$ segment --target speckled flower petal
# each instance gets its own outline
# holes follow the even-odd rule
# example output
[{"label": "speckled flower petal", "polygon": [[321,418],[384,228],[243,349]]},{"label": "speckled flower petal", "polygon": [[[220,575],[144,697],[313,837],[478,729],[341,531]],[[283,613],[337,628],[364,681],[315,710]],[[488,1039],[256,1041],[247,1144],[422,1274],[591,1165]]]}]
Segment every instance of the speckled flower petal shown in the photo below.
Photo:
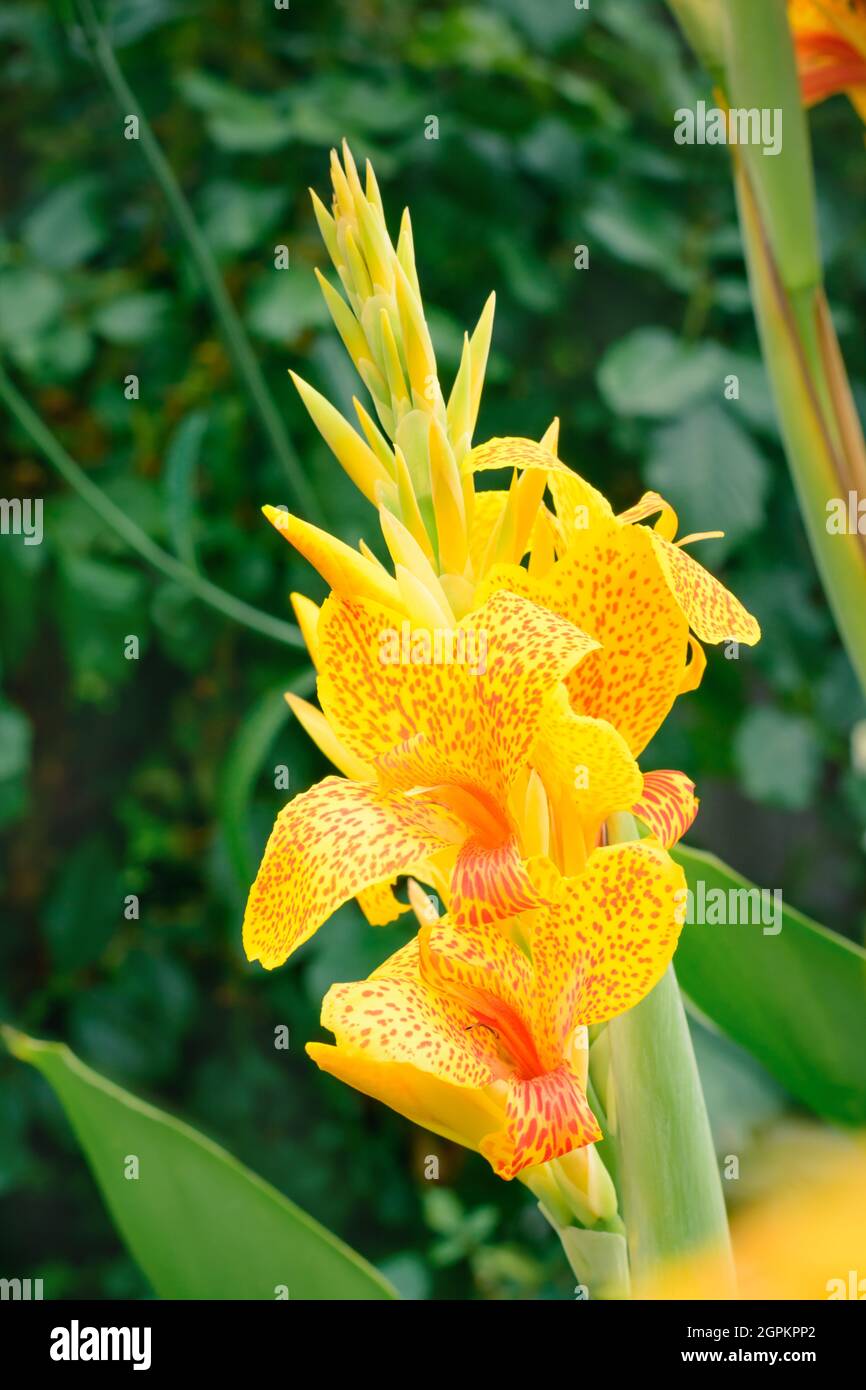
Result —
[{"label": "speckled flower petal", "polygon": [[365,889],[406,872],[423,876],[424,859],[463,834],[461,823],[444,810],[403,795],[382,793],[376,786],[329,777],[289,803],[278,816],[248,898],[243,929],[244,947],[249,960],[259,960],[268,970],[281,964],[343,903]]},{"label": "speckled flower petal", "polygon": [[380,883],[363,890],[357,896],[358,903],[366,919],[371,926],[384,926],[393,922],[405,913],[411,910],[409,904],[399,901],[394,892],[395,878],[387,882]]},{"label": "speckled flower petal", "polygon": [[461,652],[464,659],[446,659],[442,638],[437,662],[435,634],[430,634],[431,660],[403,661],[412,644],[394,625],[393,613],[374,604],[331,597],[324,605],[319,623],[320,701],[330,723],[346,744],[362,757],[373,759],[425,733],[431,753],[442,760],[442,781],[458,778],[467,785],[479,785],[492,797],[502,800],[527,756],[547,695],[563,676],[595,649],[596,643],[563,618],[512,593],[499,593],[466,618],[448,638],[450,652]]},{"label": "speckled flower petal", "polygon": [[594,843],[596,828],[614,811],[628,809],[639,795],[643,784],[641,773],[623,737],[608,721],[574,714],[563,687],[549,702],[532,755],[532,762],[549,790],[554,790],[558,796],[566,795],[587,827],[590,839]]},{"label": "speckled flower petal", "polygon": [[671,770],[650,771],[644,776],[642,792],[639,799],[631,809],[633,814],[646,824],[665,849],[671,849],[687,833],[697,814],[699,802],[694,793],[694,783],[682,772]]},{"label": "speckled flower petal", "polygon": [[671,590],[697,637],[703,641],[715,643],[731,640],[753,646],[760,638],[760,627],[757,621],[722,584],[682,548],[672,544],[653,532],[649,532],[663,573]]},{"label": "speckled flower petal", "polygon": [[583,1091],[567,1064],[563,1063],[554,1070],[526,1081],[513,1077],[508,1080],[507,1121],[504,1128],[490,1135],[481,1142],[480,1149],[499,1176],[507,1180],[513,1178],[526,1168],[544,1163],[601,1139],[602,1132]]},{"label": "speckled flower petal", "polygon": [[602,649],[591,654],[572,671],[566,682],[575,712],[608,720],[622,735],[635,755],[640,753],[666,717],[681,687],[688,648],[688,624],[659,567],[648,527],[623,526],[610,517],[573,533],[567,554],[541,579],[533,579],[517,566],[497,566],[488,577],[485,593],[505,586],[569,619],[599,642]]},{"label": "speckled flower petal", "polygon": [[457,924],[482,925],[506,920],[542,902],[524,866],[516,837],[511,836],[500,844],[493,845],[472,836],[460,847],[454,867],[451,886],[451,916]]},{"label": "speckled flower petal", "polygon": [[487,1033],[474,1029],[475,1017],[460,1000],[430,986],[421,975],[419,964],[419,944],[416,938],[395,954],[367,980],[331,986],[323,1002],[321,1024],[334,1034],[339,1047],[365,1054],[379,1061],[407,1062],[457,1086],[482,1087],[490,1082],[493,1075],[487,1054]]},{"label": "speckled flower petal", "polygon": [[597,848],[589,857],[581,874],[563,879],[549,859],[534,860],[530,866],[534,883],[556,907],[535,912],[527,920],[537,984],[534,1032],[543,1056],[562,1055],[563,1044],[575,1025],[604,1022],[638,1003],[661,977],[672,958],[679,935],[684,873],[657,844],[646,841]]}]

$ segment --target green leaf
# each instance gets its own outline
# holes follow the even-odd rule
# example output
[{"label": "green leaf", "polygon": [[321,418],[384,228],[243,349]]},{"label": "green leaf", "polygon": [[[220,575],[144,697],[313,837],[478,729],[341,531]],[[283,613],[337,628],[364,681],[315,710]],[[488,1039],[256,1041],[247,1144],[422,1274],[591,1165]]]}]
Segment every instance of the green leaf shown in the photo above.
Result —
[{"label": "green leaf", "polygon": [[251,332],[263,340],[285,345],[291,344],[306,329],[328,325],[330,321],[328,310],[312,272],[308,269],[299,267],[265,273],[258,279],[249,296],[246,311],[246,319]]},{"label": "green leaf", "polygon": [[123,919],[123,896],[122,885],[108,843],[102,835],[88,838],[66,855],[63,866],[46,902],[43,914],[43,934],[49,945],[54,966],[58,971],[73,970],[90,963],[98,957]]},{"label": "green leaf", "polygon": [[201,202],[203,230],[214,250],[220,255],[235,256],[253,249],[262,250],[262,240],[270,228],[286,207],[288,196],[285,189],[251,185],[227,180],[213,180],[203,191]]},{"label": "green leaf", "polygon": [[166,515],[169,531],[178,557],[191,569],[197,569],[193,536],[195,504],[195,476],[203,440],[208,424],[208,412],[198,409],[186,417],[174,433],[167,448],[163,476],[163,489],[166,501]]},{"label": "green leaf", "polygon": [[[65,1045],[35,1040],[4,1026],[3,1036],[12,1054],[38,1068],[61,1100],[120,1235],[159,1297],[169,1299],[274,1299],[283,1286],[291,1298],[334,1301],[386,1299],[397,1296],[381,1275],[363,1259],[232,1156],[186,1124],[145,1103],[85,1066]],[[138,1159],[138,1179],[125,1177],[131,1155]]]},{"label": "green leaf", "polygon": [[29,214],[22,225],[22,237],[33,258],[52,268],[65,270],[81,265],[101,248],[107,237],[107,228],[99,203],[101,181],[93,175],[83,175],[67,182],[52,190]]},{"label": "green leaf", "polygon": [[153,339],[166,332],[166,322],[171,300],[165,291],[142,291],[128,293],[112,299],[100,307],[94,315],[94,329],[111,342],[122,344],[133,344]]},{"label": "green leaf", "polygon": [[[747,1049],[787,1090],[822,1117],[854,1125],[866,1125],[866,951],[822,927],[794,909],[781,906],[781,931],[766,935],[764,925],[731,925],[689,924],[684,928],[676,954],[676,968],[683,990],[698,1009],[730,1037]],[[672,854],[685,870],[695,901],[712,891],[754,890],[754,885],[710,854],[680,846]]]},{"label": "green leaf", "polygon": [[757,801],[791,810],[803,810],[812,804],[820,776],[822,760],[813,725],[805,717],[769,707],[758,707],[747,712],[737,730],[734,742],[734,755],[742,788],[746,795]]},{"label": "green leaf", "polygon": [[725,532],[725,538],[700,546],[702,562],[712,569],[740,542],[760,528],[764,520],[766,498],[770,481],[767,461],[735,417],[738,405],[732,401],[726,405],[707,404],[696,407],[671,424],[656,430],[645,471],[646,481],[678,510],[682,533],[696,532],[708,526]]},{"label": "green leaf", "polygon": [[0,271],[0,341],[12,344],[22,338],[36,335],[56,321],[64,300],[63,289],[54,277],[40,270],[21,267],[11,267]]},{"label": "green leaf", "polygon": [[[245,891],[254,878],[257,862],[250,843],[249,830],[249,808],[256,780],[271,744],[288,717],[288,708],[284,696],[284,685],[263,695],[246,717],[236,735],[223,766],[218,797],[219,818],[229,857],[239,882]],[[291,689],[301,695],[309,693],[314,684],[313,672],[306,671],[289,683]]]},{"label": "green leaf", "polygon": [[724,381],[716,344],[696,345],[684,342],[666,329],[645,328],[636,330],[617,342],[605,353],[598,371],[598,386],[609,408],[619,415],[665,418],[706,397],[715,388],[721,395]]}]

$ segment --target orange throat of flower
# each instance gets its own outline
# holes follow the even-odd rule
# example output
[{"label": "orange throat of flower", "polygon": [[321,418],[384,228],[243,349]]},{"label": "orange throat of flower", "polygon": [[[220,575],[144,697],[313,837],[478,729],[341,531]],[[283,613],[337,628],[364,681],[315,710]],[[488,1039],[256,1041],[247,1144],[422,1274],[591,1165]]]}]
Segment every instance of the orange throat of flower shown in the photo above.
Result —
[{"label": "orange throat of flower", "polygon": [[796,49],[804,103],[809,106],[816,104],[833,95],[866,85],[866,59],[842,37],[822,32],[804,32],[796,37]]},{"label": "orange throat of flower", "polygon": [[447,977],[442,972],[435,952],[430,945],[431,928],[426,927],[419,934],[419,943],[422,975],[428,984],[465,1008],[474,1021],[467,1024],[467,1029],[484,1031],[483,1049],[497,1080],[513,1076],[520,1080],[530,1080],[544,1074],[547,1070],[541,1061],[531,1030],[518,1012],[490,991],[466,982]]}]

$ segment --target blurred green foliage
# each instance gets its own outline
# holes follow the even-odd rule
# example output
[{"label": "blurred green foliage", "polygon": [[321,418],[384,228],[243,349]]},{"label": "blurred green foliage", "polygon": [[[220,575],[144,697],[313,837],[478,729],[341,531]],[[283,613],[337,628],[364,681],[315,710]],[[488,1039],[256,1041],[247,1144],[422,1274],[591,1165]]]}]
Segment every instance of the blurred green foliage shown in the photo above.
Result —
[{"label": "blurred green foliage", "polygon": [[[701,693],[683,700],[645,761],[695,775],[703,807],[691,839],[849,936],[862,940],[866,774],[850,762],[849,729],[865,715],[816,581],[783,459],[755,336],[724,152],[674,147],[672,109],[707,94],[659,0],[595,0],[587,13],[565,0],[493,0],[480,4],[329,0],[288,9],[195,0],[117,0],[104,8],[119,61],[202,225],[330,526],[350,542],[375,539],[372,517],[310,426],[285,374],[293,366],[345,408],[356,384],[311,275],[324,260],[305,187],[325,189],[328,147],[346,135],[357,157],[372,156],[392,222],[411,205],[422,286],[445,378],[490,288],[499,294],[494,348],[478,434],[541,435],[554,414],[562,417],[561,454],[623,507],[652,485],[679,507],[683,531],[725,527],[728,536],[701,549],[761,619],[764,641],[734,661],[714,652]],[[91,1064],[190,1118],[376,1262],[412,1297],[569,1297],[571,1283],[556,1243],[520,1186],[496,1184],[481,1161],[428,1136],[317,1072],[302,1054],[328,983],[367,972],[402,940],[405,928],[372,930],[348,907],[286,968],[270,976],[244,962],[239,938],[244,893],[278,806],[274,769],[286,765],[294,794],[326,770],[288,714],[279,692],[310,677],[303,656],[233,624],[145,567],[55,475],[21,430],[5,419],[4,496],[45,498],[45,544],[0,536],[0,829],[3,835],[0,1012],[31,1032],[65,1038]],[[187,249],[71,17],[38,2],[6,5],[1,16],[5,190],[0,241],[0,348],[19,385],[91,478],[153,538],[248,603],[283,616],[292,588],[320,597],[322,585],[261,518],[258,506],[292,499],[234,374]],[[31,1071],[5,1060],[0,1071],[0,1262],[4,1274],[44,1276],[49,1296],[145,1296],[145,1283],[119,1247],[57,1106]],[[828,284],[852,377],[865,398],[863,141],[855,116],[838,100],[813,117]],[[719,1145],[743,1144],[787,1102],[738,1052],[701,1031],[698,1044]],[[440,1184],[424,1181],[426,1155],[440,1157]],[[740,401],[724,399],[724,377],[739,376]],[[290,270],[274,269],[274,247],[290,247]],[[272,1045],[280,1023],[292,1032],[287,1054]],[[140,378],[139,400],[123,396],[128,373]],[[424,139],[429,114],[439,117],[439,140]],[[127,636],[139,637],[139,660],[126,659]],[[589,269],[574,267],[579,246],[589,247]]]}]

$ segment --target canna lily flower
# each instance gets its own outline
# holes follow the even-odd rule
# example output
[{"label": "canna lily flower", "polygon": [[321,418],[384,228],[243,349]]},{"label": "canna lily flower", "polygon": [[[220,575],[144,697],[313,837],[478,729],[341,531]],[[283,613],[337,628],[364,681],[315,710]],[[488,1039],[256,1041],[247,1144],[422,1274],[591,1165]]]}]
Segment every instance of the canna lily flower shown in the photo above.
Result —
[{"label": "canna lily flower", "polygon": [[862,0],[789,0],[788,13],[794,40],[804,104],[812,106],[839,92],[846,92],[862,119],[866,120],[866,3]]},{"label": "canna lily flower", "polygon": [[401,615],[373,601],[332,595],[323,607],[314,631],[322,714],[307,707],[302,716],[348,777],[330,777],[289,803],[277,819],[248,901],[243,930],[246,954],[270,968],[280,964],[348,898],[375,890],[373,911],[380,914],[395,876],[410,873],[440,887],[456,924],[502,921],[542,901],[523,864],[529,851],[546,848],[543,837],[522,843],[532,772],[559,789],[560,804],[568,805],[571,853],[583,857],[599,838],[605,817],[632,806],[641,789],[640,773],[623,739],[607,721],[577,717],[568,707],[560,682],[598,645],[572,623],[518,595],[500,591],[458,625],[437,635],[447,649],[440,664],[427,644],[419,662],[399,651]]},{"label": "canna lily flower", "polygon": [[385,1103],[419,1125],[482,1153],[505,1180],[598,1141],[602,1132],[586,1098],[585,1026],[602,1023],[638,1003],[660,978],[673,956],[679,931],[683,873],[651,840],[593,850],[579,876],[564,879],[548,858],[533,860],[530,873],[548,905],[520,916],[525,951],[500,929],[466,922],[459,926],[447,918],[422,927],[417,937],[361,982],[333,985],[323,1003],[322,1024],[335,1035],[335,1044],[309,1043],[306,1050],[322,1069]]},{"label": "canna lily flower", "polygon": [[[503,589],[520,594],[562,615],[597,639],[599,646],[565,681],[575,712],[612,721],[636,757],[655,734],[678,696],[698,686],[706,663],[701,643],[729,640],[752,644],[761,636],[758,624],[736,599],[682,548],[703,536],[688,536],[674,543],[679,521],[673,508],[654,492],[647,493],[635,506],[616,517],[604,496],[545,452],[539,444],[521,439],[494,439],[471,452],[466,466],[475,470],[502,467],[546,469],[555,509],[529,544],[528,569],[517,563],[492,565],[478,591],[485,596]],[[668,848],[681,838],[698,812],[693,784],[683,773],[665,770],[645,774],[641,796],[632,810]],[[653,529],[637,524],[654,515],[658,518]]]}]

